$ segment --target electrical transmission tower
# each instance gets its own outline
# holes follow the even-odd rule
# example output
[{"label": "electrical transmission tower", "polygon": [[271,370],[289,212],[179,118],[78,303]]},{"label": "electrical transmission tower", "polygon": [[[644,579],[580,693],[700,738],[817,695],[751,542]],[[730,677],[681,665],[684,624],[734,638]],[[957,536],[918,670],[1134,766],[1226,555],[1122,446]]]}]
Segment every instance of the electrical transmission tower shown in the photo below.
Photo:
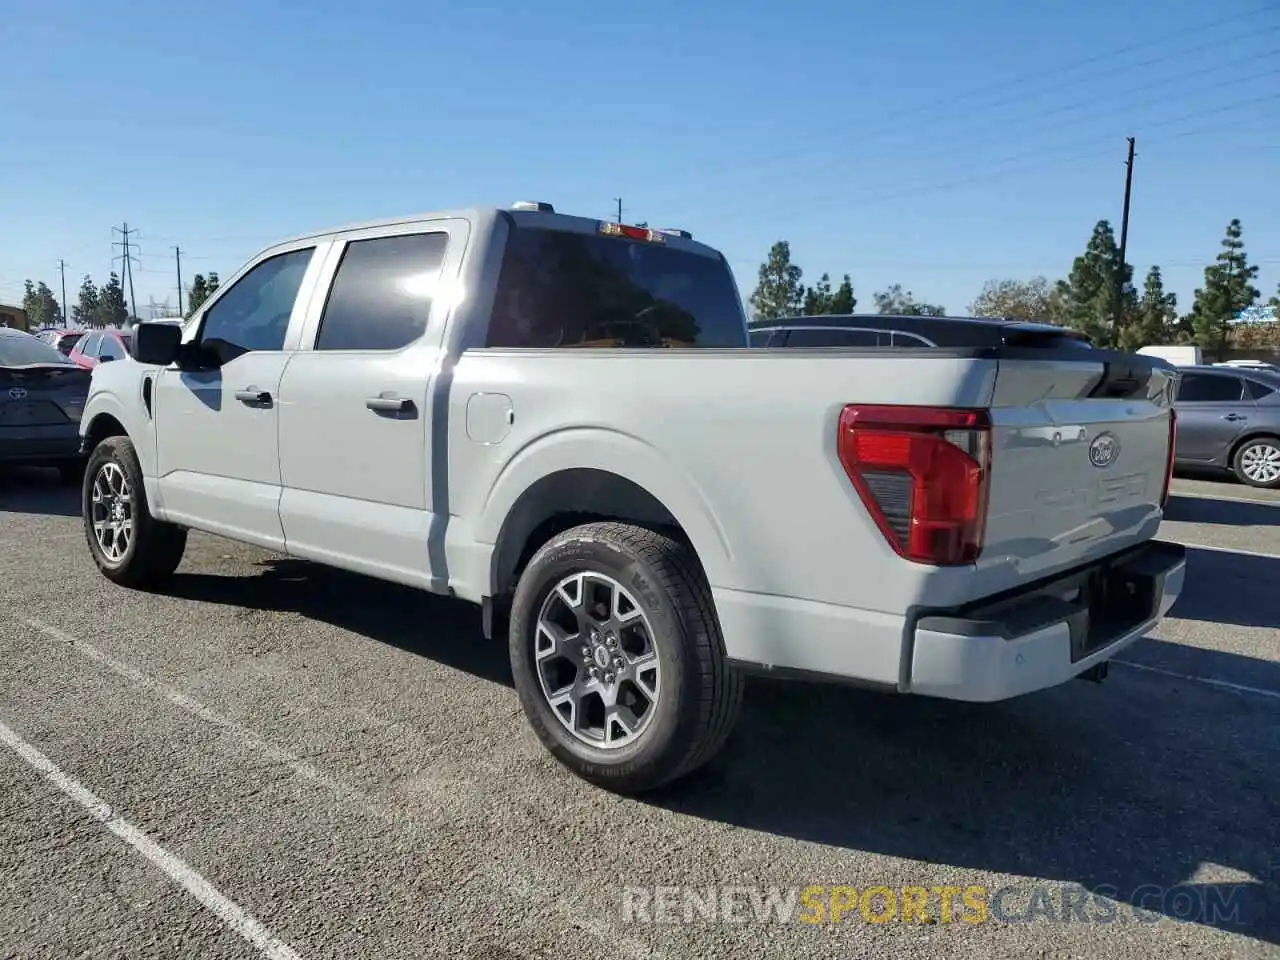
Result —
[{"label": "electrical transmission tower", "polygon": [[122,247],[121,255],[113,257],[113,264],[117,259],[122,261],[122,279],[127,279],[129,298],[129,312],[131,317],[137,316],[133,282],[133,266],[141,252],[136,242],[131,241],[130,236],[137,236],[138,231],[129,229],[127,222],[123,222],[121,227],[113,227],[113,233],[119,233],[122,237],[122,241],[113,241],[113,247]]}]

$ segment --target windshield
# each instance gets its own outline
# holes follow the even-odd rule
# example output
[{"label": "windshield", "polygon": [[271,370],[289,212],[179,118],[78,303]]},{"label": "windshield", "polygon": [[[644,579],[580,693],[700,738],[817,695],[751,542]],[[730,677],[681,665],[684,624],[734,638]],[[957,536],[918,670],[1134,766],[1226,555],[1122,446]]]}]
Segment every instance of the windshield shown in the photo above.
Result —
[{"label": "windshield", "polygon": [[487,345],[500,347],[747,347],[745,319],[731,271],[720,258],[654,243],[535,227],[516,227],[509,237],[497,290]]},{"label": "windshield", "polygon": [[36,364],[55,364],[61,366],[72,365],[59,350],[34,337],[26,335],[2,335],[0,339],[0,366],[24,366]]}]

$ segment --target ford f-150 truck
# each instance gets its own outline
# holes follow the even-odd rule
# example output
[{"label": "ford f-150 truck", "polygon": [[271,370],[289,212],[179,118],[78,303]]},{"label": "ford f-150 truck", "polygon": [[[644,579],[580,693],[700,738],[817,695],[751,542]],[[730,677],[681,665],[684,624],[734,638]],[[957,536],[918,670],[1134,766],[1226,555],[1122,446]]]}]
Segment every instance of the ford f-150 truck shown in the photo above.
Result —
[{"label": "ford f-150 truck", "polygon": [[975,346],[750,349],[742,301],[724,256],[686,234],[566,216],[541,203],[471,209],[359,225],[294,239],[261,251],[183,325],[141,323],[135,334],[135,363],[97,367],[83,419],[83,522],[90,552],[104,575],[123,586],[157,587],[178,568],[191,529],[481,604],[486,635],[506,637],[517,693],[533,730],[552,754],[581,777],[621,792],[647,791],[707,762],[731,732],[747,672],[849,681],[888,691],[972,701],[1001,700],[1104,671],[1107,660],[1150,629],[1177,598],[1185,576],[1183,548],[1154,540],[1169,486],[1172,368],[1158,360],[1092,349],[1013,324]]}]

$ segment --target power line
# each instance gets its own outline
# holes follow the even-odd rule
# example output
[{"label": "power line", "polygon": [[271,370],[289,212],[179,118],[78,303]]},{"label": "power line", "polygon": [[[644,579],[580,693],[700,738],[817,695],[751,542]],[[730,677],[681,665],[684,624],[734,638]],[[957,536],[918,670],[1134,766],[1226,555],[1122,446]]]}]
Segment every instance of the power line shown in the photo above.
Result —
[{"label": "power line", "polygon": [[[1032,85],[1032,89],[980,104],[985,109],[1023,102],[1048,91],[1035,88],[1036,82],[1077,68],[1115,59],[1132,52],[1166,43],[1170,41],[1269,12],[1274,13],[1274,4],[1268,4],[1261,7],[1176,31],[1170,34],[1129,45],[1056,67],[1014,76],[998,83],[985,86],[954,96],[938,98],[910,108],[895,110],[891,113],[858,120],[868,124],[883,123],[898,126],[905,120],[916,119],[938,110],[947,116],[957,116],[956,105],[994,93],[1008,93],[1011,87]],[[1255,30],[1236,36],[1198,43],[1194,46],[1169,52],[1135,63],[1126,62],[1109,70],[1092,71],[1086,76],[1070,81],[1047,84],[1051,90],[1132,73],[1207,50],[1218,50],[1280,30],[1280,25],[1261,30]],[[756,172],[774,163],[794,161],[794,150],[789,150],[745,167],[739,167],[739,171]],[[963,116],[970,114],[974,107],[965,107]]]},{"label": "power line", "polygon": [[133,263],[139,258],[131,250],[137,244],[131,244],[130,234],[136,235],[138,231],[130,229],[125,221],[120,228],[113,227],[113,232],[119,232],[122,236],[122,242],[113,242],[113,246],[122,246],[122,254],[118,257],[113,257],[113,264],[116,259],[122,260],[122,270],[127,278],[129,294],[129,311],[131,316],[137,316],[133,282]]},{"label": "power line", "polygon": [[1118,255],[1120,267],[1117,273],[1115,312],[1113,327],[1118,329],[1121,321],[1124,280],[1124,267],[1126,263],[1126,253],[1135,151],[1135,137],[1127,138],[1128,147],[1122,218]]},{"label": "power line", "polygon": [[65,275],[66,265],[65,260],[61,259],[58,260],[61,282],[61,294],[62,298],[61,305],[61,310],[63,326],[66,326],[69,321],[69,311],[66,298],[66,282]]},{"label": "power line", "polygon": [[[1115,116],[1131,117],[1135,107],[1166,105],[1170,94],[1133,100],[1131,93],[1155,91],[1185,83],[1227,68],[1233,68],[1260,60],[1270,60],[1273,68],[1242,76],[1232,76],[1212,84],[1196,83],[1197,94],[1280,75],[1274,67],[1280,48],[1272,48],[1260,54],[1217,63],[1210,67],[1156,80],[1125,91],[1121,103],[1114,94],[1103,98],[1094,96],[1036,112],[1032,115],[1008,119],[992,118],[974,124],[969,115],[953,113],[954,132],[971,139],[985,130],[1002,131],[1039,123],[1047,118],[1084,111],[1083,115],[1064,121],[1052,121],[1044,126],[1043,132],[1056,132],[1064,128],[1077,127]],[[836,156],[808,164],[794,150],[773,164],[753,164],[734,168],[735,175],[750,174],[760,176],[775,170],[778,163],[783,163],[805,176],[822,171],[851,165],[850,151],[846,148]],[[858,140],[857,154],[870,149],[881,150],[898,146],[916,148],[920,140],[919,132],[897,130],[883,135],[873,135]],[[940,127],[930,127],[928,136],[936,138],[949,135],[945,123]],[[1017,135],[1018,140],[1041,131],[1034,127]],[[1099,110],[1099,102],[1111,102]],[[1269,32],[1280,32],[1279,26]]]},{"label": "power line", "polygon": [[181,268],[181,250],[176,244],[173,248],[175,256],[177,272],[178,309],[179,315],[184,315],[183,310],[183,290]]},{"label": "power line", "polygon": [[[715,222],[720,226],[749,219],[758,220],[772,210],[794,209],[805,204],[828,205],[834,201],[866,208],[878,203],[914,198],[921,195],[1004,178],[1011,173],[1046,168],[1110,155],[1111,149],[1102,147],[1070,153],[1072,149],[1098,144],[1098,137],[1089,137],[1058,145],[1050,149],[1020,153],[981,164],[984,171],[971,176],[930,183],[927,178],[916,178],[919,187],[891,192],[869,191],[865,196],[845,195],[836,198],[828,191],[805,198],[789,195],[775,207],[755,205],[716,217]],[[1280,100],[1279,93],[1200,110],[1140,126],[1136,132],[1154,130],[1244,107]],[[1256,116],[1155,139],[1155,143],[1211,132],[1243,124],[1256,125],[1259,120],[1269,118],[1272,114]]]}]

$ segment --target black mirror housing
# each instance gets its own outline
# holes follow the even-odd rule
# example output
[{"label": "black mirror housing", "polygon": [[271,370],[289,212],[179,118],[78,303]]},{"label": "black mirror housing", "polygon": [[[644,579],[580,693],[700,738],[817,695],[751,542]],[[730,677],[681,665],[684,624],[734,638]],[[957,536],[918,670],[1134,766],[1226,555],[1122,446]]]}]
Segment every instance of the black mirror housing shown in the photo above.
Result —
[{"label": "black mirror housing", "polygon": [[177,361],[180,352],[182,329],[178,324],[159,322],[144,322],[136,325],[134,332],[134,357],[138,362],[150,365],[167,366]]}]

